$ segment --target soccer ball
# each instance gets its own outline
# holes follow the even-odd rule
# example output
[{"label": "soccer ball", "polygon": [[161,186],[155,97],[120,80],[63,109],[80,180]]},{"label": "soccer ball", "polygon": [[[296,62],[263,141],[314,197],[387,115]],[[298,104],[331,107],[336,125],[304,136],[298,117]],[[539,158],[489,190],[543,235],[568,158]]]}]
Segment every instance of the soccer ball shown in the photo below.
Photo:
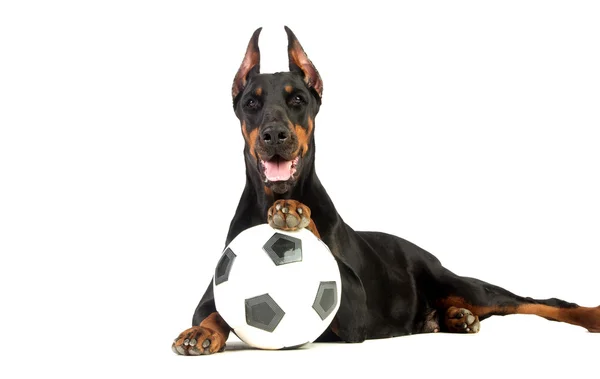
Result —
[{"label": "soccer ball", "polygon": [[243,231],[226,247],[217,265],[213,279],[213,286],[216,309],[241,340],[251,346],[262,349],[276,349],[297,347],[312,342],[320,336],[331,323],[338,309],[341,296],[341,279],[337,263],[327,246],[310,231],[303,229],[292,232],[276,230],[265,223]]}]

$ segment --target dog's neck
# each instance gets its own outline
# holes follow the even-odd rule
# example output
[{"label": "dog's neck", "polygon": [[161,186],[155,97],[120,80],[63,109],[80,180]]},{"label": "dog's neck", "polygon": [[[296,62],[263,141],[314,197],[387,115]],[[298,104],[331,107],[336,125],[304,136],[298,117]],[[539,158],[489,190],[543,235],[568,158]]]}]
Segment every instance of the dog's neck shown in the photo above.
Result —
[{"label": "dog's neck", "polygon": [[277,199],[292,199],[307,205],[311,210],[311,216],[321,234],[328,234],[331,229],[340,225],[341,220],[330,198],[315,172],[313,156],[303,169],[300,176],[292,189],[284,194],[274,193],[267,188],[251,163],[246,162],[246,183],[227,237],[227,244],[242,231],[253,226],[265,223],[267,218],[267,211]]}]

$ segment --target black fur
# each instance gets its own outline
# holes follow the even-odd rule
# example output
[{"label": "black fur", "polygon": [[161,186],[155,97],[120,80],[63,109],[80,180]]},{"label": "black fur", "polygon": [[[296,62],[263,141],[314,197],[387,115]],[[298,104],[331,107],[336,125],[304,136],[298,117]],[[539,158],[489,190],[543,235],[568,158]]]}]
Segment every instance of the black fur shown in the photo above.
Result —
[{"label": "black fur", "polygon": [[[300,125],[307,132],[310,120],[314,121],[321,104],[320,91],[315,90],[315,81],[321,81],[317,71],[302,71],[295,62],[290,61],[291,73],[259,74],[259,63],[237,76],[235,86],[242,90],[234,97],[234,111],[248,134],[257,129],[258,140],[253,155],[251,146],[247,143],[244,153],[246,165],[246,184],[227,236],[226,245],[246,228],[266,222],[268,209],[276,199],[294,199],[306,205],[312,210],[312,218],[322,238],[336,257],[342,273],[343,291],[340,308],[336,316],[336,334],[329,330],[322,336],[322,340],[340,339],[349,342],[360,342],[366,339],[390,337],[432,331],[424,326],[431,317],[443,328],[443,316],[448,305],[442,301],[450,296],[459,297],[474,305],[491,307],[496,310],[478,316],[483,319],[494,314],[503,315],[505,308],[522,304],[543,304],[568,308],[577,306],[557,299],[535,300],[518,296],[508,291],[477,279],[458,276],[443,267],[435,257],[414,244],[398,237],[382,233],[355,231],[344,222],[315,172],[314,163],[316,149],[313,132],[309,135],[308,149],[300,160],[296,177],[284,183],[266,183],[260,161],[278,156],[288,160],[293,158],[293,152],[298,146],[298,138],[293,136],[280,146],[264,146],[261,135],[270,126]],[[210,284],[194,314],[193,325],[198,325],[206,316],[215,311],[212,289]],[[249,51],[258,53],[256,32],[249,46]],[[287,28],[291,49],[298,40]],[[294,96],[300,96],[303,104],[292,103]],[[294,90],[290,93],[283,88],[289,84]],[[262,89],[260,97],[255,94],[258,88]]]}]

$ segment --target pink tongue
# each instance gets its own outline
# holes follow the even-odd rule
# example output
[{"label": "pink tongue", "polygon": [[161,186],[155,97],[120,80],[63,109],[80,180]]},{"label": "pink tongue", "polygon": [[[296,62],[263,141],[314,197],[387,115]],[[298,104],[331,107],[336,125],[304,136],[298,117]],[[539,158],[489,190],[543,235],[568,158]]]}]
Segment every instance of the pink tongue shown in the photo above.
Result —
[{"label": "pink tongue", "polygon": [[262,161],[265,168],[265,174],[266,178],[270,181],[283,181],[288,180],[291,176],[292,172],[291,171],[292,161],[285,161],[277,159],[272,161]]}]

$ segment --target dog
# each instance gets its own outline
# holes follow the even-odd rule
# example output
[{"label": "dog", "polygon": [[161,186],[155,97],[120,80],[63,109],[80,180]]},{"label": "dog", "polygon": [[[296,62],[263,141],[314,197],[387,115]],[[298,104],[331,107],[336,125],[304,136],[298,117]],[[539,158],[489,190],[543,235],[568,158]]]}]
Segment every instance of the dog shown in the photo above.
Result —
[{"label": "dog", "polygon": [[[316,116],[321,105],[323,86],[322,79],[292,31],[285,27],[288,39],[289,72],[261,74],[258,41],[262,27],[254,32],[232,86],[233,109],[240,122],[245,145],[246,184],[227,236],[226,245],[244,230],[267,221],[274,228],[286,230],[308,229],[327,244],[339,265],[342,281],[342,293],[339,309],[332,323],[317,341],[340,341],[356,343],[371,339],[386,338],[421,333],[449,332],[456,333],[478,333],[482,320],[494,315],[529,314],[584,327],[591,332],[600,332],[600,307],[589,308],[554,298],[541,300],[518,296],[502,288],[474,278],[458,276],[447,269],[431,254],[409,241],[384,233],[355,231],[342,220],[316,174],[314,165],[315,151],[314,133]],[[173,352],[182,355],[204,355],[223,351],[231,329],[216,311],[211,282],[193,314],[192,327],[179,334],[172,344]]]}]

